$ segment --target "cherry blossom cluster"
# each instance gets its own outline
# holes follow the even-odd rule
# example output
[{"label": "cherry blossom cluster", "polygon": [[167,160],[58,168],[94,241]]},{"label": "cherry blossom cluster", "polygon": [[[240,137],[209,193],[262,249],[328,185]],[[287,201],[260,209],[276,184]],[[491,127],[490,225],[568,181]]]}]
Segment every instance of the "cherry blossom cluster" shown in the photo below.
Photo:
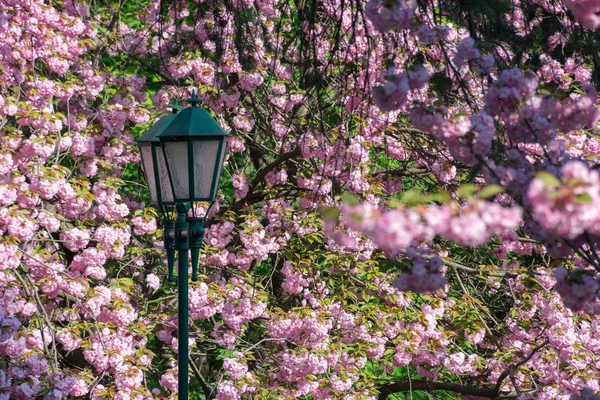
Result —
[{"label": "cherry blossom cluster", "polygon": [[513,68],[508,70],[504,70],[499,77],[490,87],[483,100],[485,101],[485,111],[491,115],[495,115],[506,116],[513,112],[524,102],[534,94],[538,84],[537,78],[529,73],[525,72],[518,68]]},{"label": "cherry blossom cluster", "polygon": [[560,179],[552,175],[542,175],[535,178],[528,187],[527,198],[531,208],[532,215],[544,229],[557,236],[568,239],[575,239],[586,231],[596,233],[597,220],[599,215],[595,205],[600,202],[600,177],[597,171],[589,169],[587,165],[578,161],[572,161],[565,164],[560,170]]},{"label": "cherry blossom cluster", "polygon": [[375,87],[373,92],[374,102],[382,112],[394,111],[402,107],[408,103],[409,99],[408,95],[410,91],[420,89],[426,85],[430,77],[430,72],[426,67],[422,66],[414,70],[410,70],[396,74],[393,68],[387,70],[386,83],[382,86]]},{"label": "cherry blossom cluster", "polygon": [[493,56],[489,55],[482,56],[479,50],[474,47],[475,42],[473,38],[469,37],[465,37],[457,47],[453,58],[453,62],[459,69],[463,66],[467,60],[475,63],[474,71],[489,74],[495,66],[495,60]]},{"label": "cherry blossom cluster", "polygon": [[365,233],[383,250],[393,254],[410,246],[413,241],[430,241],[437,235],[466,246],[480,246],[488,242],[491,237],[516,228],[522,224],[522,210],[518,207],[505,207],[497,203],[493,203],[480,200],[473,200],[462,206],[455,204],[433,205],[418,211],[414,209],[396,209],[384,212],[367,202],[359,205],[345,205],[342,211],[342,222],[351,229]]},{"label": "cherry blossom cluster", "polygon": [[308,282],[303,276],[302,272],[294,270],[293,266],[291,261],[285,261],[281,271],[284,276],[285,276],[285,280],[282,284],[282,288],[286,291],[291,294],[298,294],[303,291],[304,287],[308,286]]},{"label": "cherry blossom cluster", "polygon": [[471,115],[470,118],[464,116],[446,117],[447,110],[441,109],[430,111],[417,107],[410,110],[410,116],[413,123],[416,127],[424,132],[430,133],[440,141],[447,145],[450,153],[455,160],[472,165],[476,164],[482,158],[487,156],[491,149],[494,136],[494,121],[492,117],[484,112]]},{"label": "cherry blossom cluster", "polygon": [[600,3],[595,0],[565,0],[565,4],[573,14],[578,21],[582,24],[582,26],[588,29],[593,30],[597,29],[600,25],[600,18],[597,14],[600,10]]},{"label": "cherry blossom cluster", "polygon": [[555,290],[562,296],[565,306],[574,311],[580,311],[585,309],[592,310],[591,303],[600,297],[600,284],[589,271],[583,270],[577,270],[569,274],[564,267],[560,267],[555,270],[554,274],[556,281]]},{"label": "cherry blossom cluster", "polygon": [[[443,275],[443,271],[442,260],[437,256],[433,255],[428,252],[419,251],[414,248],[410,247],[405,251],[411,261],[409,270],[400,274],[393,282],[393,286],[402,291],[410,291],[418,293],[432,293],[444,286],[446,284],[446,280]],[[429,256],[428,259],[423,258],[424,255]]]},{"label": "cherry blossom cluster", "polygon": [[386,32],[393,29],[403,29],[411,27],[413,24],[413,20],[416,3],[412,0],[405,1],[401,0],[396,2],[387,0],[368,0],[366,7],[366,13],[374,27],[381,32]]},{"label": "cherry blossom cluster", "polygon": [[600,395],[598,395],[594,394],[593,390],[589,388],[585,388],[578,394],[573,394],[571,395],[569,400],[598,400],[600,399]]}]

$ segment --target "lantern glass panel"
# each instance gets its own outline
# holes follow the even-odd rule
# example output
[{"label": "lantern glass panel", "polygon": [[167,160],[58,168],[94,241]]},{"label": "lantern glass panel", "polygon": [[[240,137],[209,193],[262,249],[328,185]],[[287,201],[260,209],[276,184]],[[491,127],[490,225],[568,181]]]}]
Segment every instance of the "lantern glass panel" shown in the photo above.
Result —
[{"label": "lantern glass panel", "polygon": [[211,196],[214,200],[218,191],[218,187],[221,174],[223,166],[225,156],[227,149],[227,147],[228,137],[224,137],[223,143],[221,147],[221,152],[219,156],[219,162],[217,166],[216,176],[215,185],[214,183],[213,193],[211,193]]},{"label": "lantern glass panel", "polygon": [[216,139],[209,140],[193,141],[194,175],[194,198],[199,199],[207,199],[211,198],[211,193],[214,174],[217,167],[216,162],[218,156],[219,144],[220,140]]},{"label": "lantern glass panel", "polygon": [[140,153],[142,161],[142,165],[146,180],[150,196],[150,201],[155,204],[158,203],[157,187],[156,182],[154,170],[154,164],[152,154],[152,145],[148,142],[146,143],[140,143]]},{"label": "lantern glass panel", "polygon": [[189,190],[188,147],[188,141],[184,142],[164,142],[163,147],[170,173],[172,185],[173,185],[173,193],[175,201],[189,200],[190,196]]},{"label": "lantern glass panel", "polygon": [[168,203],[174,203],[173,192],[171,188],[171,183],[169,179],[167,166],[165,160],[164,155],[160,146],[155,146],[156,159],[157,163],[159,187],[160,187],[161,201]]}]

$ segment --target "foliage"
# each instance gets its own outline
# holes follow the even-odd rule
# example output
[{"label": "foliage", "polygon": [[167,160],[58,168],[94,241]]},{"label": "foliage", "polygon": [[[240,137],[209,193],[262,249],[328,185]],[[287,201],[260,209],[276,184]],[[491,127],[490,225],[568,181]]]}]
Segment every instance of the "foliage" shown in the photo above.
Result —
[{"label": "foliage", "polygon": [[[191,386],[194,399],[269,399],[504,398],[543,399],[592,398],[600,388],[600,334],[599,305],[600,179],[594,163],[600,153],[597,137],[598,34],[598,0],[407,1],[401,0],[257,0],[203,1],[107,0],[83,1],[0,0],[0,399],[64,398],[119,399],[175,398],[177,391],[177,289],[167,281],[160,220],[174,211],[150,206],[135,140],[163,115],[172,99],[186,100],[194,90],[219,123],[232,134],[218,202],[210,209],[202,252],[200,281],[190,282]],[[207,212],[207,204],[196,204],[197,213]]]}]

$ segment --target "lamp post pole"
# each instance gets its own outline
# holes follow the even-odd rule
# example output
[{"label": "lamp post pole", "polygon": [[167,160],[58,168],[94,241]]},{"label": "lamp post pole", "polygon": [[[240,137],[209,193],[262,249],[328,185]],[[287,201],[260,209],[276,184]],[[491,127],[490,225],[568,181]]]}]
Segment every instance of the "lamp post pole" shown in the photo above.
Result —
[{"label": "lamp post pole", "polygon": [[[189,358],[189,314],[188,255],[191,250],[192,264],[192,281],[198,281],[198,260],[204,232],[204,218],[192,218],[187,216],[190,208],[190,203],[176,203],[177,217],[175,221],[165,221],[165,246],[169,260],[174,262],[174,252],[178,251],[178,370],[178,400],[188,400],[189,394],[188,372]],[[169,281],[174,281],[172,268],[169,268]],[[171,261],[169,266],[173,265]]]},{"label": "lamp post pole", "polygon": [[188,227],[187,220],[187,207],[182,203],[178,203],[176,207],[178,214],[175,223],[175,231],[177,235],[175,238],[175,247],[178,251],[178,337],[178,396],[179,400],[187,400],[189,391],[188,384],[188,376],[189,330],[188,311],[189,307],[188,270],[188,258],[189,246],[187,237],[183,238],[183,232],[186,232]]}]

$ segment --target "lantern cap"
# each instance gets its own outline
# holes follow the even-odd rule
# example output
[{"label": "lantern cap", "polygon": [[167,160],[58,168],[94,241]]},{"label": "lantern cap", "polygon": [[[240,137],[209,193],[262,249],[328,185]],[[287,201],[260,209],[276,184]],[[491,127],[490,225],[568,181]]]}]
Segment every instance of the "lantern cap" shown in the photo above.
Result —
[{"label": "lantern cap", "polygon": [[172,109],[172,113],[174,114],[181,110],[182,110],[183,106],[179,105],[178,100],[177,98],[174,98],[170,104],[166,106]]},{"label": "lantern cap", "polygon": [[[192,105],[192,107],[187,107],[176,114],[171,114],[174,118],[167,121],[165,126],[158,134],[159,140],[175,140],[178,138],[185,139],[183,138],[210,136],[212,137],[217,136],[223,137],[228,136],[223,130],[204,108]],[[186,101],[190,102],[190,98]]]},{"label": "lantern cap", "polygon": [[196,93],[194,90],[191,97],[185,100],[188,104],[189,102],[192,107],[197,107],[197,104],[202,103],[202,99],[196,97]]}]

